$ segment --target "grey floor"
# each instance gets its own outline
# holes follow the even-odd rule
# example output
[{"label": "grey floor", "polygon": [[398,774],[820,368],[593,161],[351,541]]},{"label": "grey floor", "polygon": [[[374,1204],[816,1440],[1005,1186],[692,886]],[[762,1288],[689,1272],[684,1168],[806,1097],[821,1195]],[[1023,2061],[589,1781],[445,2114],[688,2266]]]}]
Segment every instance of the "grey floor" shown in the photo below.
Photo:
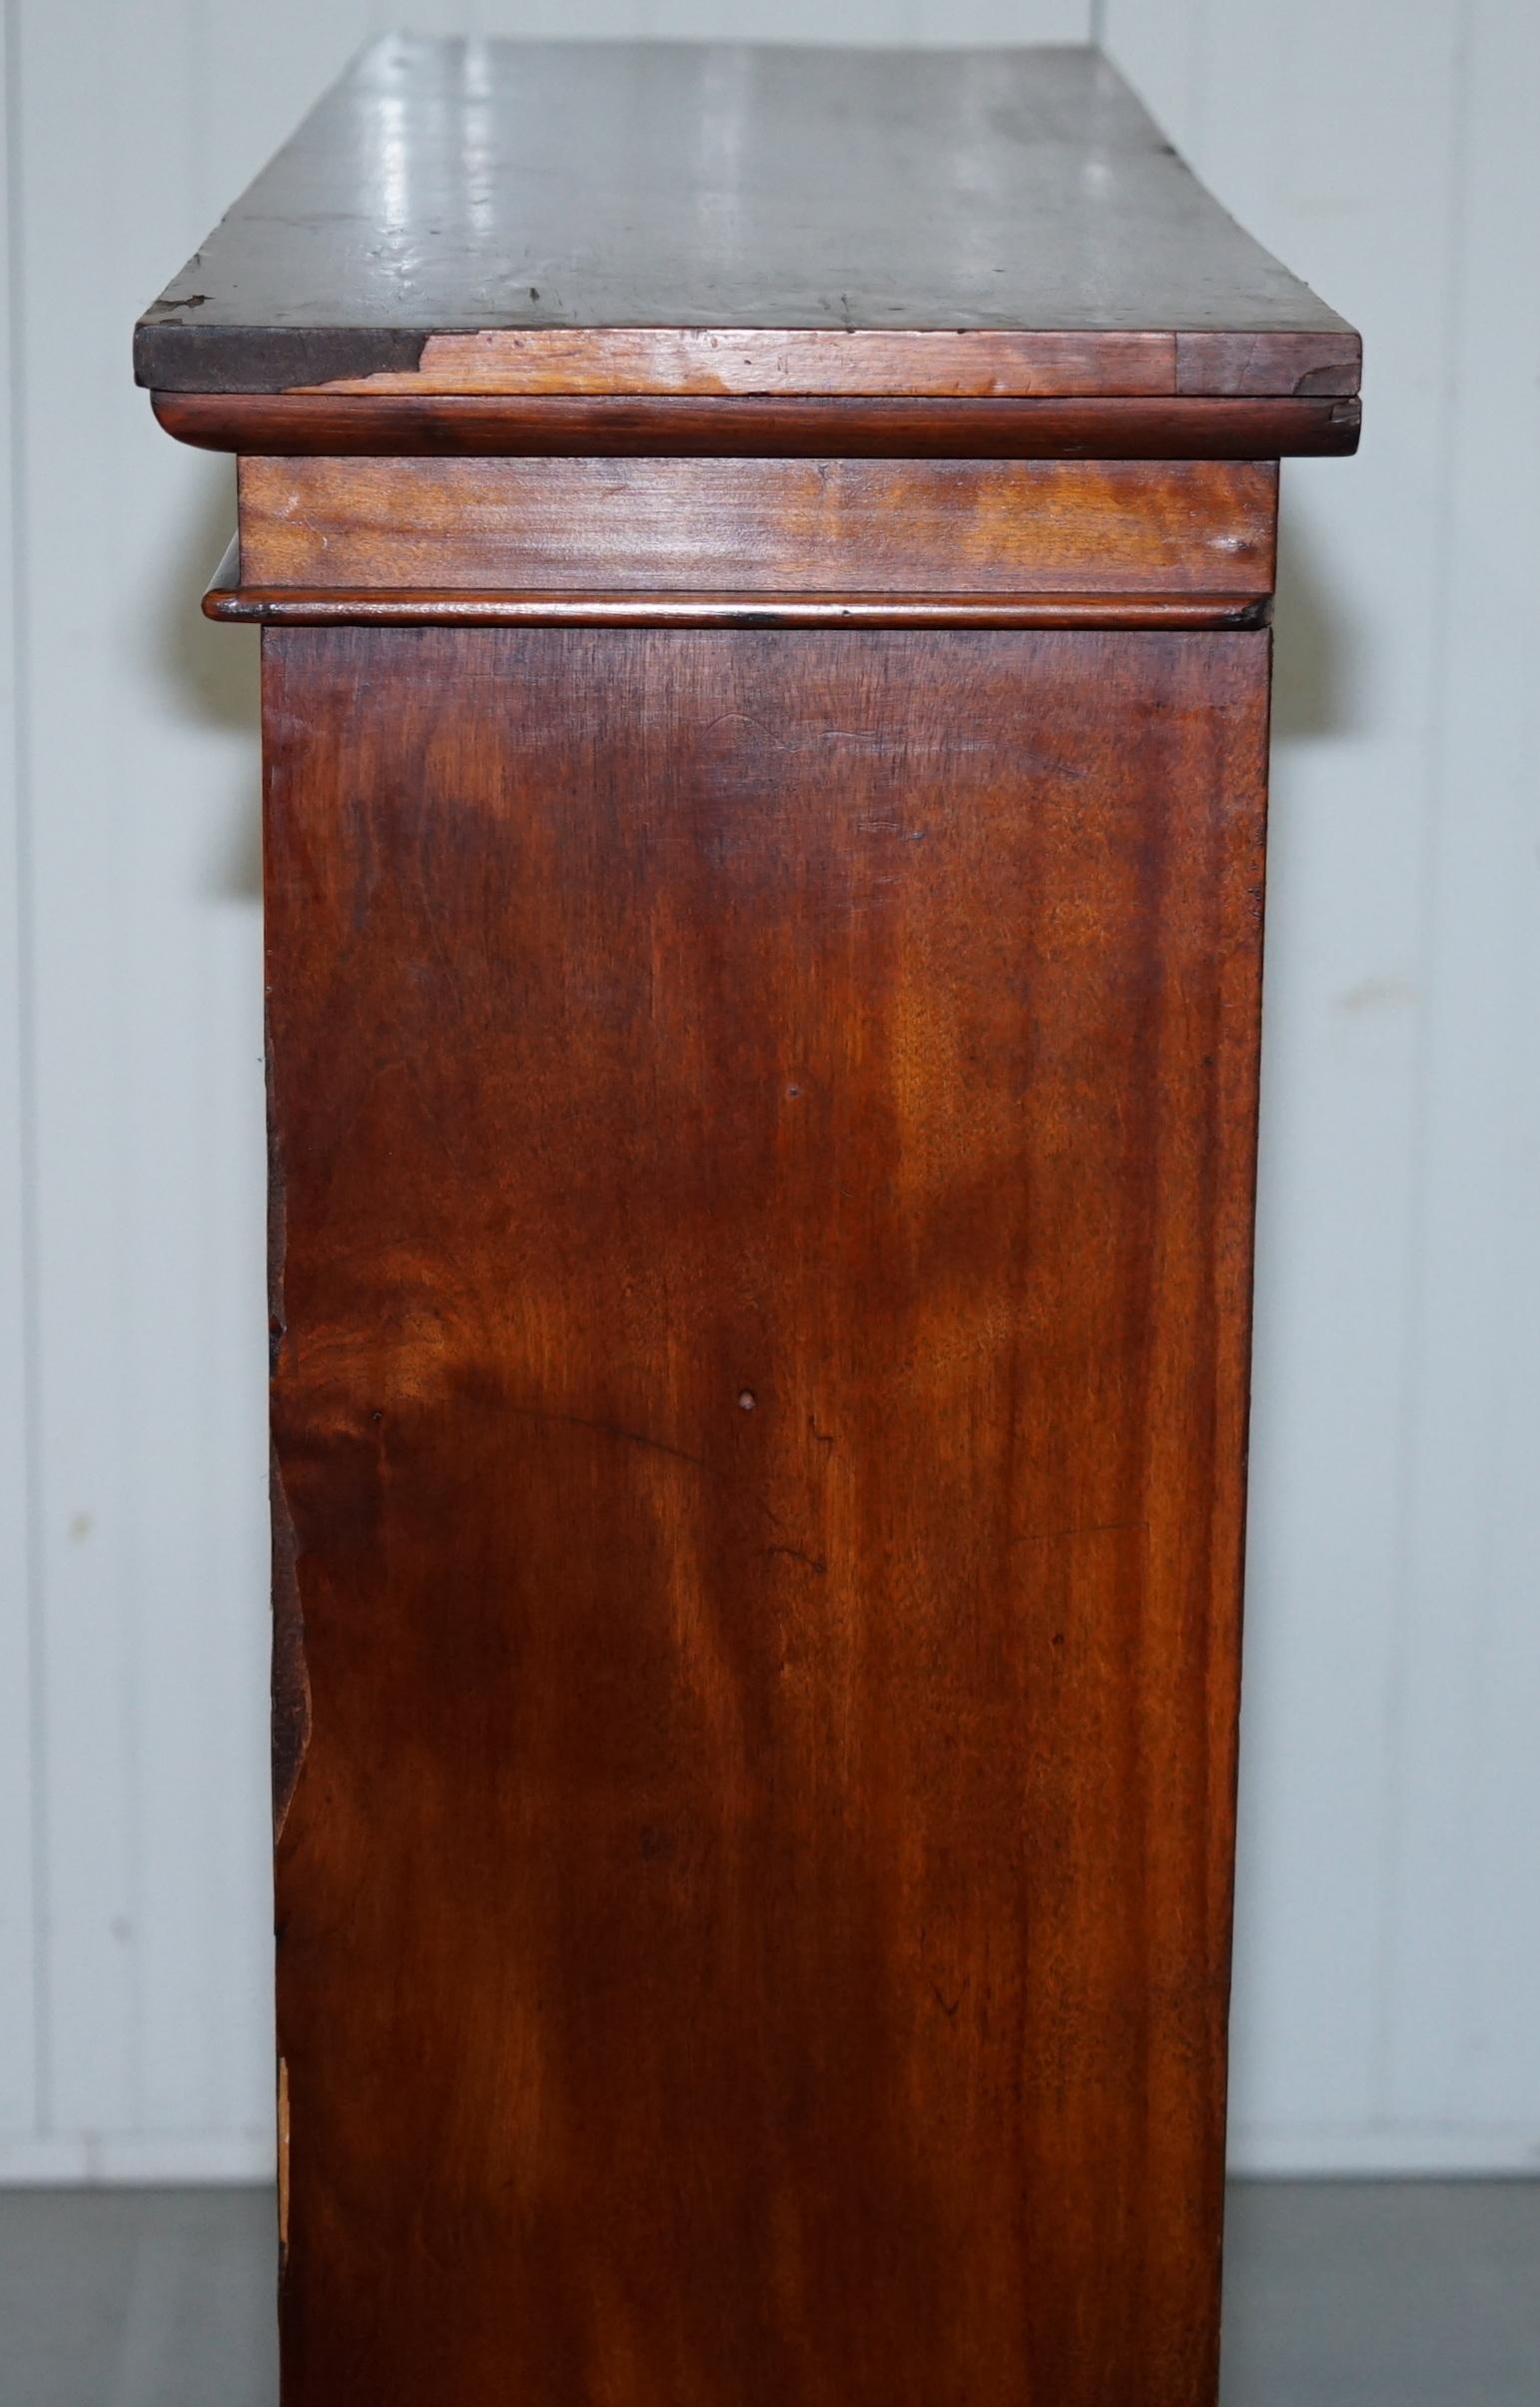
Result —
[{"label": "grey floor", "polygon": [[[1540,2407],[1540,2182],[1241,2184],[1232,2192],[1228,2244],[1224,2407]],[[272,2336],[273,2210],[267,2193],[244,2191],[59,2192],[0,2192],[0,2401],[7,2407],[272,2407],[276,2387]]]}]

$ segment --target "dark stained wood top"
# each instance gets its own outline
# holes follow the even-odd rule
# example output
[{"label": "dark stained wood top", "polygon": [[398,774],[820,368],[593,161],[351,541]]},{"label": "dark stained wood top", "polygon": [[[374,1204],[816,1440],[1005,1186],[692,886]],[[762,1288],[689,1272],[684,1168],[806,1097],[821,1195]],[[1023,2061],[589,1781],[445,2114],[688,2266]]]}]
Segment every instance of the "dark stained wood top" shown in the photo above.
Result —
[{"label": "dark stained wood top", "polygon": [[1094,50],[1064,47],[932,52],[670,44],[517,43],[387,37],[365,51],[141,322],[135,338],[138,381],[168,392],[457,395],[1331,396],[1357,392],[1359,342],[1341,320],[1245,235],[1193,179],[1119,77]]}]

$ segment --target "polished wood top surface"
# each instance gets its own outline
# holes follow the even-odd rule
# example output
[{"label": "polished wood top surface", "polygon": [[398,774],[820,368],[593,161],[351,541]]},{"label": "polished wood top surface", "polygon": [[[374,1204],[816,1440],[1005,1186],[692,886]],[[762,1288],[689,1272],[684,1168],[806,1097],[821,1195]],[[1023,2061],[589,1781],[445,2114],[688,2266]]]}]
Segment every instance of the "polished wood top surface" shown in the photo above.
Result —
[{"label": "polished wood top surface", "polygon": [[1358,384],[1357,336],[1233,223],[1191,176],[1115,71],[1092,49],[1066,47],[941,51],[389,38],[364,52],[138,326],[139,381],[169,392],[956,396],[1352,395]]}]

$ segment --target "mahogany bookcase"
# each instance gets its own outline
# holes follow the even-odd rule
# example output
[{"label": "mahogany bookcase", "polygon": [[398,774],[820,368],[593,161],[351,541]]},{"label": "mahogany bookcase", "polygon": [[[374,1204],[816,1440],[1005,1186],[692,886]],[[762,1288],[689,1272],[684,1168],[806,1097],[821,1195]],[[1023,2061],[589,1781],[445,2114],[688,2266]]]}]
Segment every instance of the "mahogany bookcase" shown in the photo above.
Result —
[{"label": "mahogany bookcase", "polygon": [[1355,446],[1358,340],[1217,209],[1094,51],[902,52],[390,40],[366,52],[137,329],[137,373],[173,435],[240,455],[239,539],[204,606],[263,628],[271,1132],[278,1999],[284,2398],[296,2407],[1211,2407],[1216,2371],[1269,666],[1277,460]]}]

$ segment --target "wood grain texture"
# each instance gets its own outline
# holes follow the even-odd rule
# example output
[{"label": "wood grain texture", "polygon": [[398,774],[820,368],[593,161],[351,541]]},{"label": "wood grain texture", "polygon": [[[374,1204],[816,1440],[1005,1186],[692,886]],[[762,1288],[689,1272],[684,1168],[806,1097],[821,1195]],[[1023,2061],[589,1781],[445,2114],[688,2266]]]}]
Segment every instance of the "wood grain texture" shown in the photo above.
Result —
[{"label": "wood grain texture", "polygon": [[256,586],[534,589],[541,592],[828,593],[840,595],[1196,592],[1258,597],[1272,590],[1277,469],[1273,463],[756,461],[743,459],[287,459],[243,458],[240,469],[242,579]]},{"label": "wood grain texture", "polygon": [[1090,49],[919,51],[682,44],[530,44],[388,38],[364,54],[139,324],[135,366],[144,385],[203,393],[313,389],[426,393],[1006,396],[1353,393],[1359,352],[1353,332],[1236,227],[1193,180],[1116,73]]},{"label": "wood grain texture", "polygon": [[1256,1053],[1267,636],[270,631],[266,638],[267,880],[275,1175],[284,1200],[273,1417],[313,1713],[279,1847],[280,2030],[289,2104],[286,2407],[1210,2407],[1214,2386]]},{"label": "wood grain texture", "polygon": [[667,397],[158,394],[151,395],[156,417],[169,433],[197,447],[253,454],[407,455],[817,456],[1055,458],[1266,458],[1351,452],[1357,445],[1361,412],[1357,399],[1209,399],[953,401]]},{"label": "wood grain texture", "polygon": [[[1162,397],[1177,391],[1177,339],[1164,332],[886,328],[831,337],[829,331],[776,325],[717,329],[632,327],[493,329],[426,335],[410,368],[380,369],[358,377],[331,377],[311,388],[297,381],[290,390],[330,395],[694,396],[928,397],[939,400],[1096,394]],[[1341,352],[1337,337],[1304,338],[1313,365],[1324,349]]]}]

